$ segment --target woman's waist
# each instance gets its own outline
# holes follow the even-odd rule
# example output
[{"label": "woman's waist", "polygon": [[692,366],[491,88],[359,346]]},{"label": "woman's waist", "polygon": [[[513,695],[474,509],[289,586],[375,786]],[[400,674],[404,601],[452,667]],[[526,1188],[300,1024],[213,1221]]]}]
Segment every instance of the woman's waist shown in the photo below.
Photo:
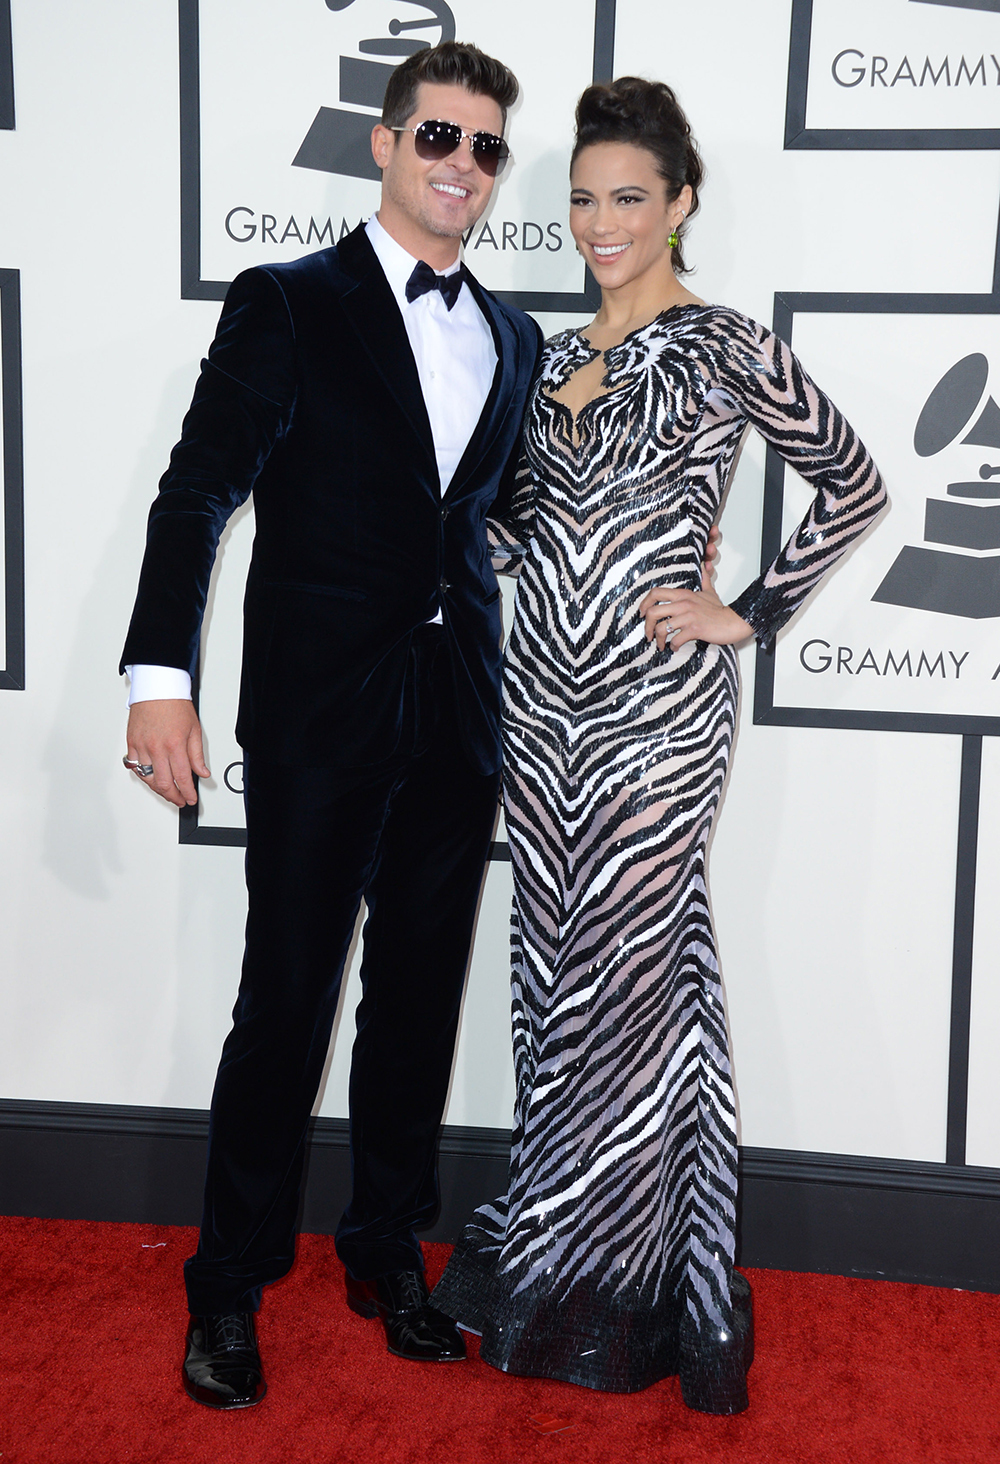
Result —
[{"label": "woman's waist", "polygon": [[635,608],[651,589],[663,586],[699,590],[703,551],[690,544],[677,545],[670,553],[660,548],[651,553],[647,545],[622,543],[610,535],[597,544],[556,541],[539,532],[534,538],[521,569],[521,581],[552,601],[554,608],[602,605],[620,614],[628,614],[634,600]]},{"label": "woman's waist", "polygon": [[594,640],[574,643],[566,638],[546,635],[542,639],[525,626],[513,628],[504,653],[503,675],[506,692],[538,704],[545,702],[571,710],[589,712],[599,708],[611,715],[623,715],[650,702],[689,698],[695,679],[707,683],[718,674],[728,681],[735,671],[736,658],[733,648],[693,640],[678,648],[661,650],[652,642],[647,642],[643,631],[625,641]]},{"label": "woman's waist", "polygon": [[620,652],[633,658],[649,650],[641,604],[654,588],[699,590],[700,574],[696,569],[619,567],[620,573],[587,573],[583,567],[537,560],[523,568],[517,588],[511,636],[514,640],[522,630],[529,638],[542,634],[574,664]]}]

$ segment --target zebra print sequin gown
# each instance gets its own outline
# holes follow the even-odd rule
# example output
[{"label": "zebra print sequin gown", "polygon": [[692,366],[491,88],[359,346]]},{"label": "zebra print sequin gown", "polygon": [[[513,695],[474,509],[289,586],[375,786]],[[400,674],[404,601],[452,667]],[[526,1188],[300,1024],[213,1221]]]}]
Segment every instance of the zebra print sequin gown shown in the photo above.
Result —
[{"label": "zebra print sequin gown", "polygon": [[490,527],[495,566],[520,574],[505,664],[505,808],[514,874],[512,1006],[516,1101],[508,1194],[473,1215],[434,1294],[435,1305],[482,1334],[481,1357],[502,1369],[618,1391],[634,1391],[678,1370],[678,1333],[711,1336],[740,1325],[733,1301],[749,1306],[746,1285],[733,1271],[736,1176],[735,1115],[723,1002],[705,881],[705,847],[725,777],[736,711],[737,677],[734,649],[696,642],[662,652],[646,641],[637,606],[654,585],[699,587],[704,548],[740,440],[749,422],[817,489],[811,511],[769,569],[733,603],[761,640],[769,641],[819,578],[880,510],[885,496],[874,463],[841,415],[773,334],[728,308],[691,305],[672,308],[606,353],[603,391],[576,418],[552,394],[598,354],[578,331],[548,341],[526,425],[525,452],[510,517]]}]

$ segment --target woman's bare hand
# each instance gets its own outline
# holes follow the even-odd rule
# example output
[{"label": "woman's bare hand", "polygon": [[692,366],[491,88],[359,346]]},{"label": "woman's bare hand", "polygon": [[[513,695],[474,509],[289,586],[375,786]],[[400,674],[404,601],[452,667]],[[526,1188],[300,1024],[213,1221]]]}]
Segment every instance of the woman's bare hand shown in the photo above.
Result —
[{"label": "woman's bare hand", "polygon": [[707,565],[703,568],[701,592],[667,586],[655,587],[642,601],[638,611],[645,618],[645,634],[648,641],[654,640],[661,651],[669,643],[673,649],[678,649],[689,641],[698,640],[717,645],[735,644],[753,635],[751,626],[721,601],[711,584],[710,570]]}]

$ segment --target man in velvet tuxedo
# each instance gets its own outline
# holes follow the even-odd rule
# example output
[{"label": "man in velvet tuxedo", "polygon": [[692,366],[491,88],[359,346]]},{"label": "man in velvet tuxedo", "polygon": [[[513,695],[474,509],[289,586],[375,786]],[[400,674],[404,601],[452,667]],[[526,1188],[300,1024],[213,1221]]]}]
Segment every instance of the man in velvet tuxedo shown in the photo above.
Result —
[{"label": "man in velvet tuxedo", "polygon": [[191,1320],[183,1376],[190,1396],[213,1407],[249,1407],[266,1390],[253,1326],[263,1287],[291,1268],[307,1125],[321,1078],[349,942],[362,899],[368,911],[350,1088],[353,1193],[336,1235],[353,1310],[382,1320],[391,1352],[436,1362],[465,1356],[455,1324],[429,1305],[417,1232],[437,1207],[435,1144],[446,1094],[475,908],[499,793],[499,604],[485,539],[484,515],[511,480],[541,336],[533,321],[491,298],[458,262],[461,237],[485,209],[506,151],[502,130],[518,86],[510,71],[473,47],[449,43],[411,57],[394,72],[371,144],[383,176],[379,215],[332,247],[292,263],[250,269],[232,284],[179,441],[152,507],[138,596],[122,661],[132,678],[127,765],[174,805],[196,802],[195,776],[209,776],[190,692],[206,595],[219,536],[231,512],[254,490],[256,534],[246,589],[244,650],[237,736],[245,751],[248,917],[242,981],[213,1096],[204,1216],[197,1253],[185,1266]]}]

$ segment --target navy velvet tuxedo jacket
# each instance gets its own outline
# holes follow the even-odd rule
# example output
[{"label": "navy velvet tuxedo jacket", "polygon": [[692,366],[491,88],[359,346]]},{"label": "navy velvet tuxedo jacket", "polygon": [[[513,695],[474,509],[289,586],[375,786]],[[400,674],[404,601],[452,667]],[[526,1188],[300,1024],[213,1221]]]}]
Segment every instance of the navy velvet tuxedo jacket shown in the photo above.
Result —
[{"label": "navy velvet tuxedo jacket", "polygon": [[245,594],[243,663],[237,737],[243,747],[275,761],[306,766],[357,766],[382,760],[397,746],[411,633],[441,606],[466,754],[482,773],[499,767],[499,591],[488,557],[484,517],[497,495],[507,496],[515,469],[527,396],[537,365],[542,335],[531,318],[498,302],[470,278],[471,289],[493,333],[498,361],[486,407],[443,499],[417,370],[399,309],[364,230],[360,227],[335,246],[292,263],[254,267],[235,280],[150,517],[139,588],[122,662],[179,666],[196,675],[202,617],[219,536],[230,514],[253,490],[257,531]]}]

